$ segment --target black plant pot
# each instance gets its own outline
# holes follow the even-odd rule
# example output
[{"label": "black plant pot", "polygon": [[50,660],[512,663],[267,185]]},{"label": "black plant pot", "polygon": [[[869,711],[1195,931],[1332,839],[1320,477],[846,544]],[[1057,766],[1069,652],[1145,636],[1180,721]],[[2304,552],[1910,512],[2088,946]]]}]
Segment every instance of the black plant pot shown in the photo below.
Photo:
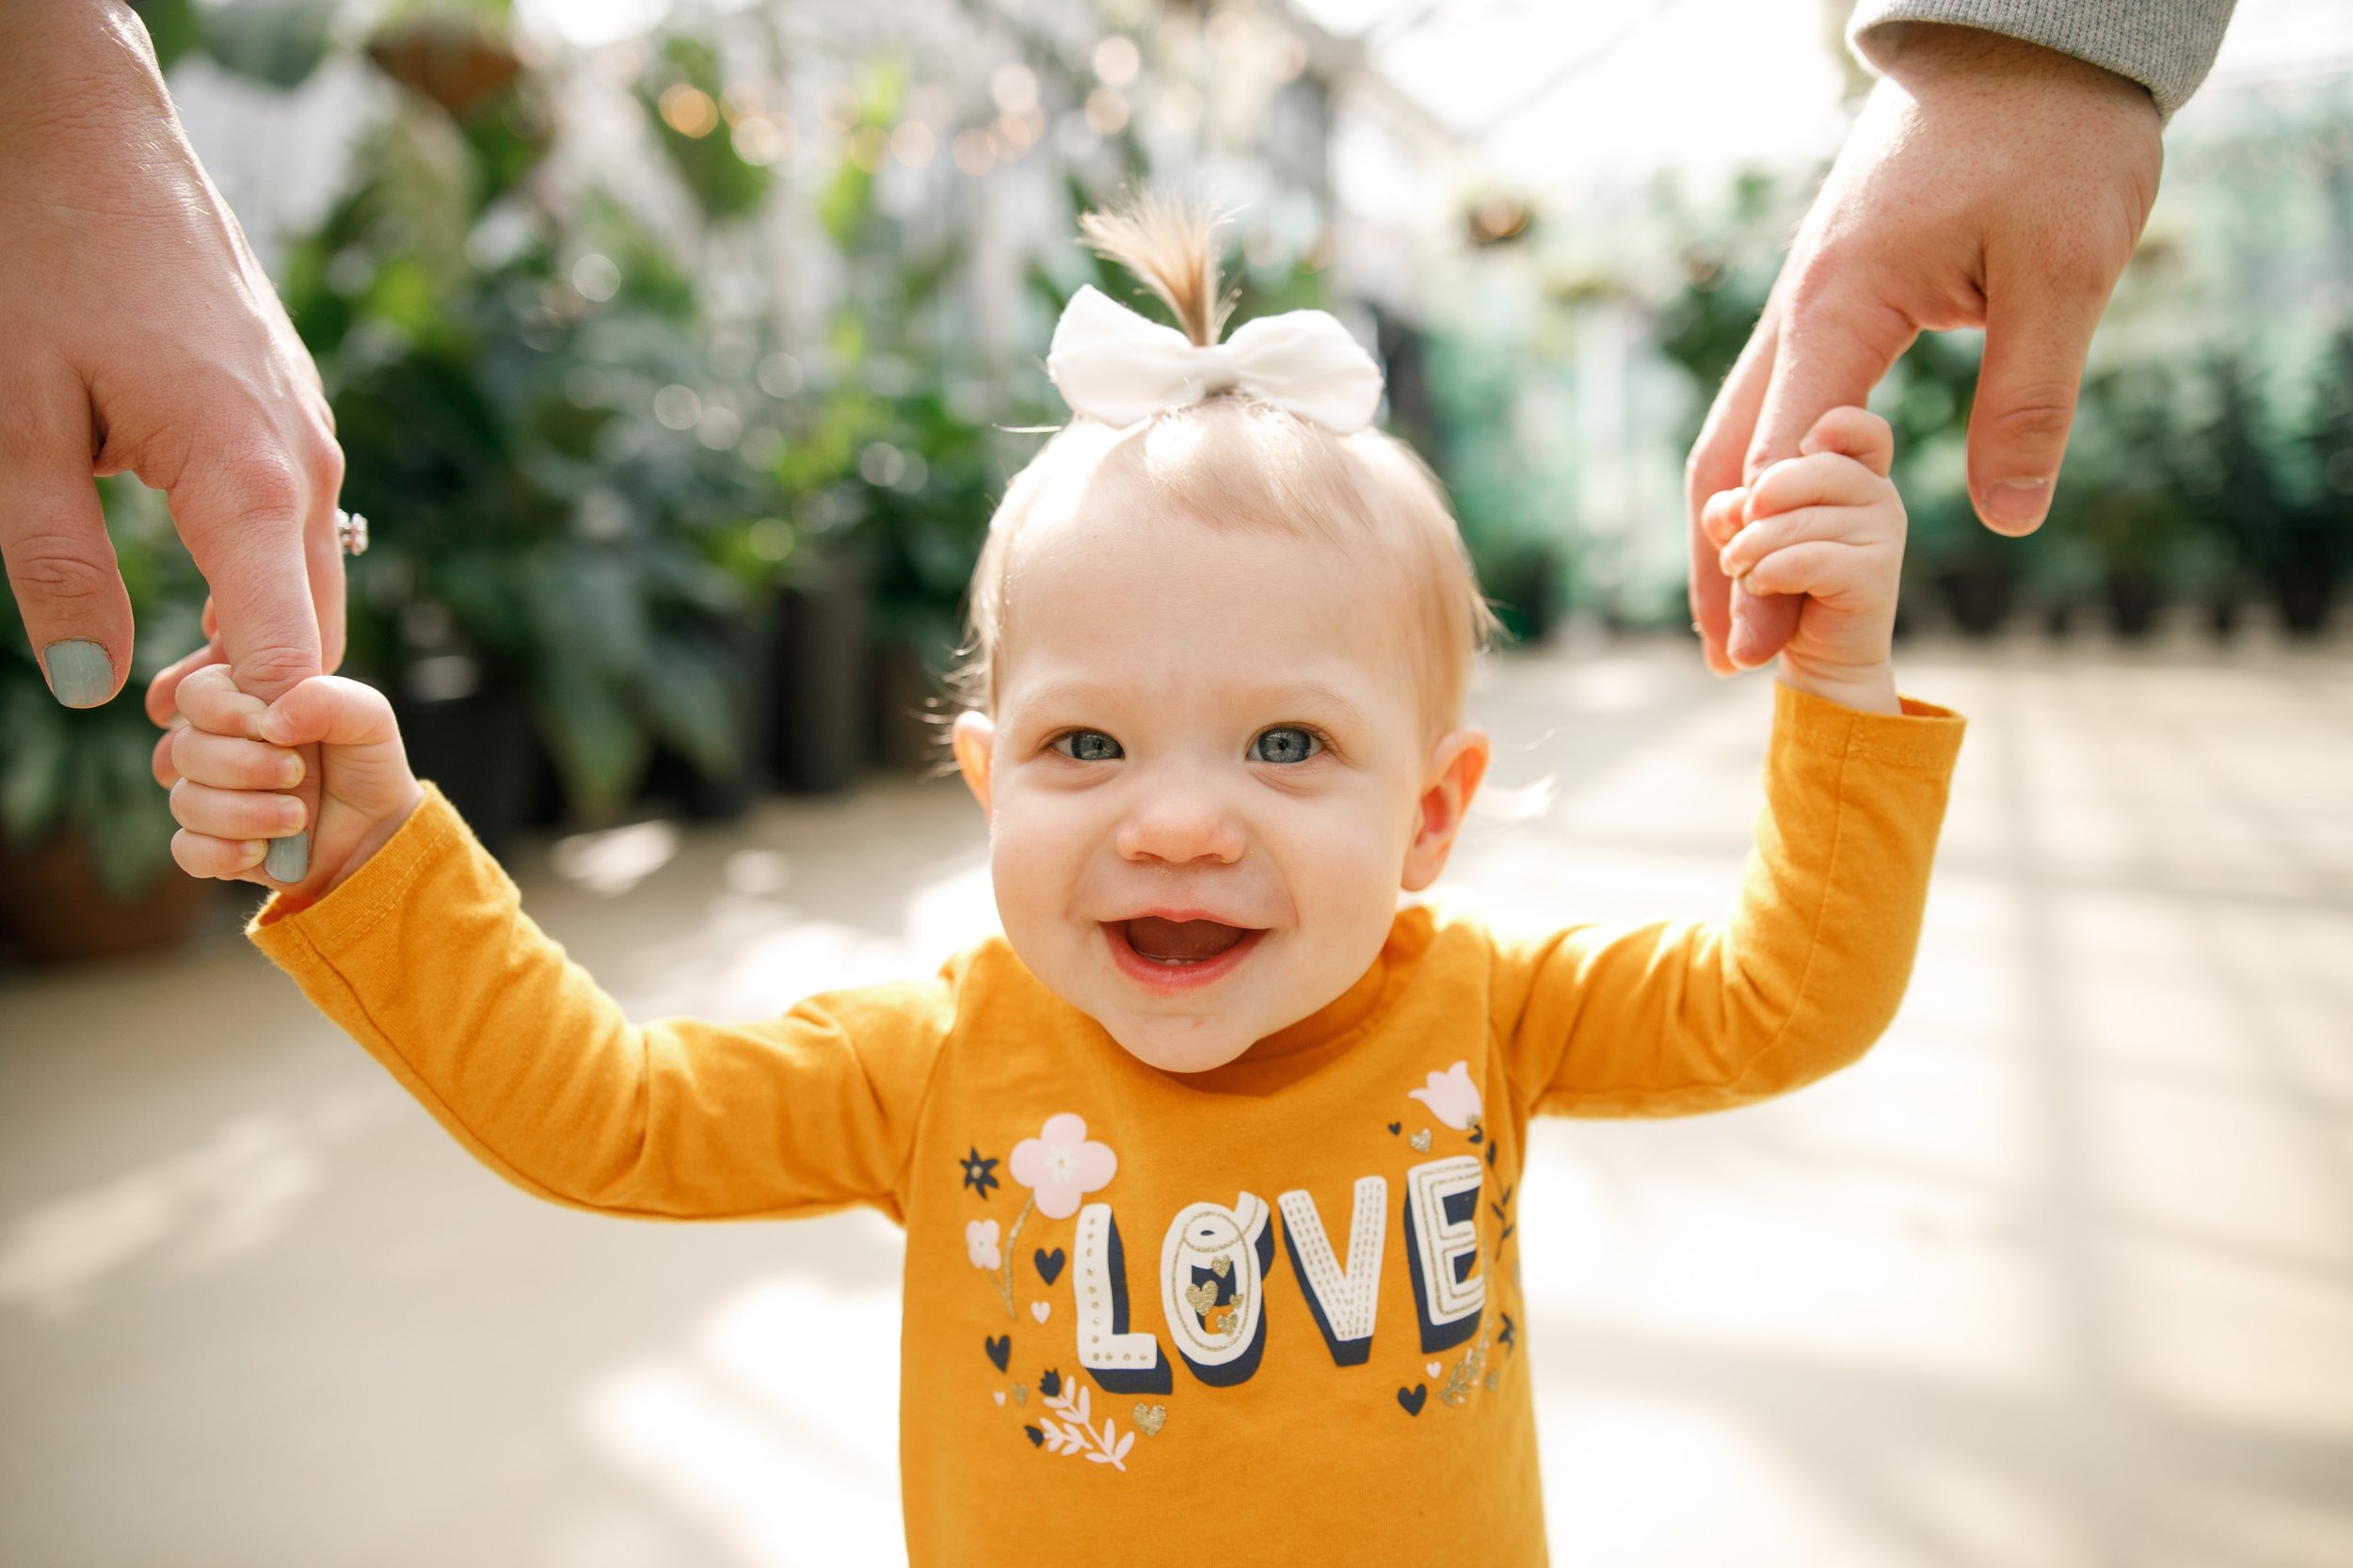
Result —
[{"label": "black plant pot", "polygon": [[1947,608],[1961,632],[1973,636],[1989,636],[2000,628],[2013,608],[2017,575],[2015,568],[2006,560],[1993,557],[1950,566],[1938,573],[1935,581]]},{"label": "black plant pot", "polygon": [[767,690],[771,722],[766,760],[769,775],[780,788],[796,792],[838,792],[855,782],[867,761],[869,650],[867,637],[870,587],[865,572],[846,560],[838,564],[822,585],[786,590],[772,612],[772,678]]},{"label": "black plant pot", "polygon": [[1523,646],[1540,646],[1549,637],[1560,621],[1560,561],[1550,550],[1536,550],[1516,557],[1499,572],[1495,594],[1500,615],[1513,640]]},{"label": "black plant pot", "polygon": [[740,742],[742,762],[733,774],[713,777],[667,745],[656,748],[638,794],[669,800],[690,820],[732,821],[745,814],[765,782],[776,720],[776,643],[782,632],[779,617],[772,612],[730,622],[721,630],[721,638],[738,677],[732,720]]},{"label": "black plant pot", "polygon": [[903,644],[889,643],[874,648],[872,657],[871,755],[880,766],[900,774],[924,774],[940,764],[947,757],[947,727],[950,715],[943,706],[943,695],[920,654]]},{"label": "black plant pot", "polygon": [[423,701],[394,691],[391,698],[413,774],[436,783],[488,849],[497,856],[510,848],[531,808],[537,772],[533,712],[525,694],[512,686],[491,685],[462,698]]},{"label": "black plant pot", "polygon": [[2147,637],[2153,630],[2160,597],[2153,574],[2136,568],[2120,568],[2110,572],[2105,585],[2113,631],[2118,636],[2137,640]]},{"label": "black plant pot", "polygon": [[2334,598],[2336,584],[2329,576],[2318,572],[2281,578],[2274,585],[2284,626],[2291,634],[2298,636],[2316,636],[2326,625]]}]

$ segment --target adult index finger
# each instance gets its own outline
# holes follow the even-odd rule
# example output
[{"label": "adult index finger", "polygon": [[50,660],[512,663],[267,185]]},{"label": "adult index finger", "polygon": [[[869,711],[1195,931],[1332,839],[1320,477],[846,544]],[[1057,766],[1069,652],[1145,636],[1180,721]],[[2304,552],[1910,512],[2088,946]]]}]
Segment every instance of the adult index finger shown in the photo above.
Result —
[{"label": "adult index finger", "polygon": [[[329,440],[323,448],[292,455],[246,447],[244,457],[189,464],[169,490],[181,534],[213,594],[224,652],[239,691],[267,702],[322,669],[322,646],[314,597],[312,546],[305,534],[324,488],[340,478],[340,456]],[[307,872],[310,836],[308,830],[273,840],[264,871],[279,882],[298,883]],[[305,806],[304,822],[315,821],[319,792],[316,750],[305,750],[305,781],[295,791]],[[340,586],[340,558],[331,568]]]},{"label": "adult index finger", "polygon": [[1716,566],[1716,552],[1722,541],[1711,536],[1708,506],[1714,499],[1741,487],[1743,458],[1769,377],[1774,353],[1773,316],[1769,305],[1717,394],[1687,462],[1686,485],[1689,542],[1688,591],[1694,627],[1702,638],[1705,663],[1719,676],[1736,672],[1725,649],[1731,631],[1733,585]]}]

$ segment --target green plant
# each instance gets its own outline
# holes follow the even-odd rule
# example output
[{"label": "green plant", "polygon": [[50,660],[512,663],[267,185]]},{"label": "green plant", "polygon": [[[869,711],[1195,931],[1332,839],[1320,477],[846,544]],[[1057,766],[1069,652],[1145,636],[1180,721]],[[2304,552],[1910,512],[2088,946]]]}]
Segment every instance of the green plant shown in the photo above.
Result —
[{"label": "green plant", "polygon": [[[2284,596],[2328,591],[2353,556],[2353,528],[2348,528],[2343,509],[2300,500],[2292,493],[2285,443],[2274,425],[2252,370],[2234,355],[2218,356],[2207,369],[2213,412],[2187,449],[2185,482],[2201,520],[2227,538],[2249,573]],[[2326,446],[2337,399],[2353,397],[2324,381],[2319,426],[2311,440]],[[2339,367],[2332,380],[2348,374]]]},{"label": "green plant", "polygon": [[[738,669],[728,650],[728,624],[746,614],[792,543],[756,531],[776,510],[772,482],[742,451],[768,416],[720,366],[690,278],[616,202],[558,199],[533,177],[547,136],[525,74],[480,92],[427,77],[362,149],[354,189],[294,251],[283,294],[327,379],[348,464],[344,498],[373,519],[375,548],[352,568],[351,658],[356,668],[414,696],[460,696],[472,683],[523,686],[575,809],[595,818],[626,804],[658,743],[674,748],[709,777],[729,777],[743,766]],[[398,64],[408,53],[380,38],[372,54]]]},{"label": "green plant", "polygon": [[101,885],[119,901],[131,902],[170,865],[169,842],[175,829],[167,794],[154,784],[150,762],[159,734],[143,711],[144,687],[156,671],[199,643],[202,586],[158,496],[125,476],[99,482],[109,529],[136,624],[136,639],[126,686],[112,701],[92,710],[66,710],[52,698],[25,637],[11,596],[0,598],[0,734],[8,742],[0,754],[0,828],[18,851],[29,851],[66,836],[83,842]]},{"label": "green plant", "polygon": [[773,184],[768,168],[742,156],[731,130],[735,115],[723,97],[717,55],[709,43],[691,35],[674,34],[664,39],[638,84],[638,97],[653,121],[658,139],[677,173],[708,217],[736,217],[759,208]]}]

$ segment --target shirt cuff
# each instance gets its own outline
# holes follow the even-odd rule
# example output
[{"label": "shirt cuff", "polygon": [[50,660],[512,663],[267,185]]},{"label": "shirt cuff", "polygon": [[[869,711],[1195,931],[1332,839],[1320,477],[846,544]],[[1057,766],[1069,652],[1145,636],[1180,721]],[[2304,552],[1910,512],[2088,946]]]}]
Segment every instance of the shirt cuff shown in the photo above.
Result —
[{"label": "shirt cuff", "polygon": [[2233,0],[2111,0],[2100,5],[2077,0],[1861,0],[1849,18],[1848,43],[1855,56],[1875,71],[1881,70],[1908,23],[1922,22],[1977,28],[2045,47],[2121,75],[2149,91],[2162,120],[2169,120],[2197,89],[2212,67],[2233,10]]},{"label": "shirt cuff", "polygon": [[1775,680],[1774,734],[1802,747],[1837,758],[1850,758],[1940,773],[1949,772],[1955,764],[1966,725],[1965,719],[1950,709],[1907,696],[1898,696],[1903,712],[1895,715],[1857,711]]},{"label": "shirt cuff", "polygon": [[325,957],[360,940],[396,906],[422,872],[438,859],[465,852],[472,842],[472,831],[435,784],[421,780],[422,799],[400,828],[345,881],[323,898],[304,906],[290,903],[283,892],[274,892],[248,922],[245,934],[268,955],[281,963],[303,943]]}]

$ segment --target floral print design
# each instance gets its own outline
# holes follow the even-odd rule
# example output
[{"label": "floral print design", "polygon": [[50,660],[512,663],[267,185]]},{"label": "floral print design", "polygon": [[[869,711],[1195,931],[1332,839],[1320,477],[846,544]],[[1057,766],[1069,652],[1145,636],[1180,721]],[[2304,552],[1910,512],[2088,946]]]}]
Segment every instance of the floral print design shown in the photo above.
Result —
[{"label": "floral print design", "polygon": [[967,1157],[963,1157],[957,1161],[962,1168],[962,1185],[984,1199],[991,1189],[1001,1184],[994,1173],[999,1160],[982,1156],[975,1146],[971,1146]]},{"label": "floral print design", "polygon": [[969,1221],[966,1228],[968,1257],[974,1267],[991,1270],[1000,1267],[998,1222],[992,1219]]},{"label": "floral print design", "polygon": [[1008,1165],[1014,1180],[1032,1189],[1037,1210],[1048,1218],[1062,1219],[1075,1215],[1084,1196],[1107,1185],[1116,1173],[1117,1158],[1107,1144],[1087,1140],[1085,1120],[1076,1114],[1066,1112],[1048,1117],[1037,1138],[1024,1139],[1014,1146]]},{"label": "floral print design", "polygon": [[1045,1404],[1055,1415],[1042,1416],[1037,1423],[1023,1428],[1032,1446],[1057,1455],[1084,1456],[1091,1463],[1110,1464],[1113,1469],[1125,1472],[1124,1461],[1135,1443],[1135,1432],[1120,1433],[1113,1416],[1107,1416],[1099,1430],[1092,1424],[1090,1390],[1073,1380],[1066,1389],[1046,1394]]},{"label": "floral print design", "polygon": [[1407,1092],[1409,1097],[1421,1101],[1434,1117],[1457,1132],[1472,1128],[1479,1120],[1481,1109],[1481,1096],[1468,1073],[1466,1061],[1456,1061],[1444,1074],[1433,1072],[1427,1075],[1426,1087]]}]

